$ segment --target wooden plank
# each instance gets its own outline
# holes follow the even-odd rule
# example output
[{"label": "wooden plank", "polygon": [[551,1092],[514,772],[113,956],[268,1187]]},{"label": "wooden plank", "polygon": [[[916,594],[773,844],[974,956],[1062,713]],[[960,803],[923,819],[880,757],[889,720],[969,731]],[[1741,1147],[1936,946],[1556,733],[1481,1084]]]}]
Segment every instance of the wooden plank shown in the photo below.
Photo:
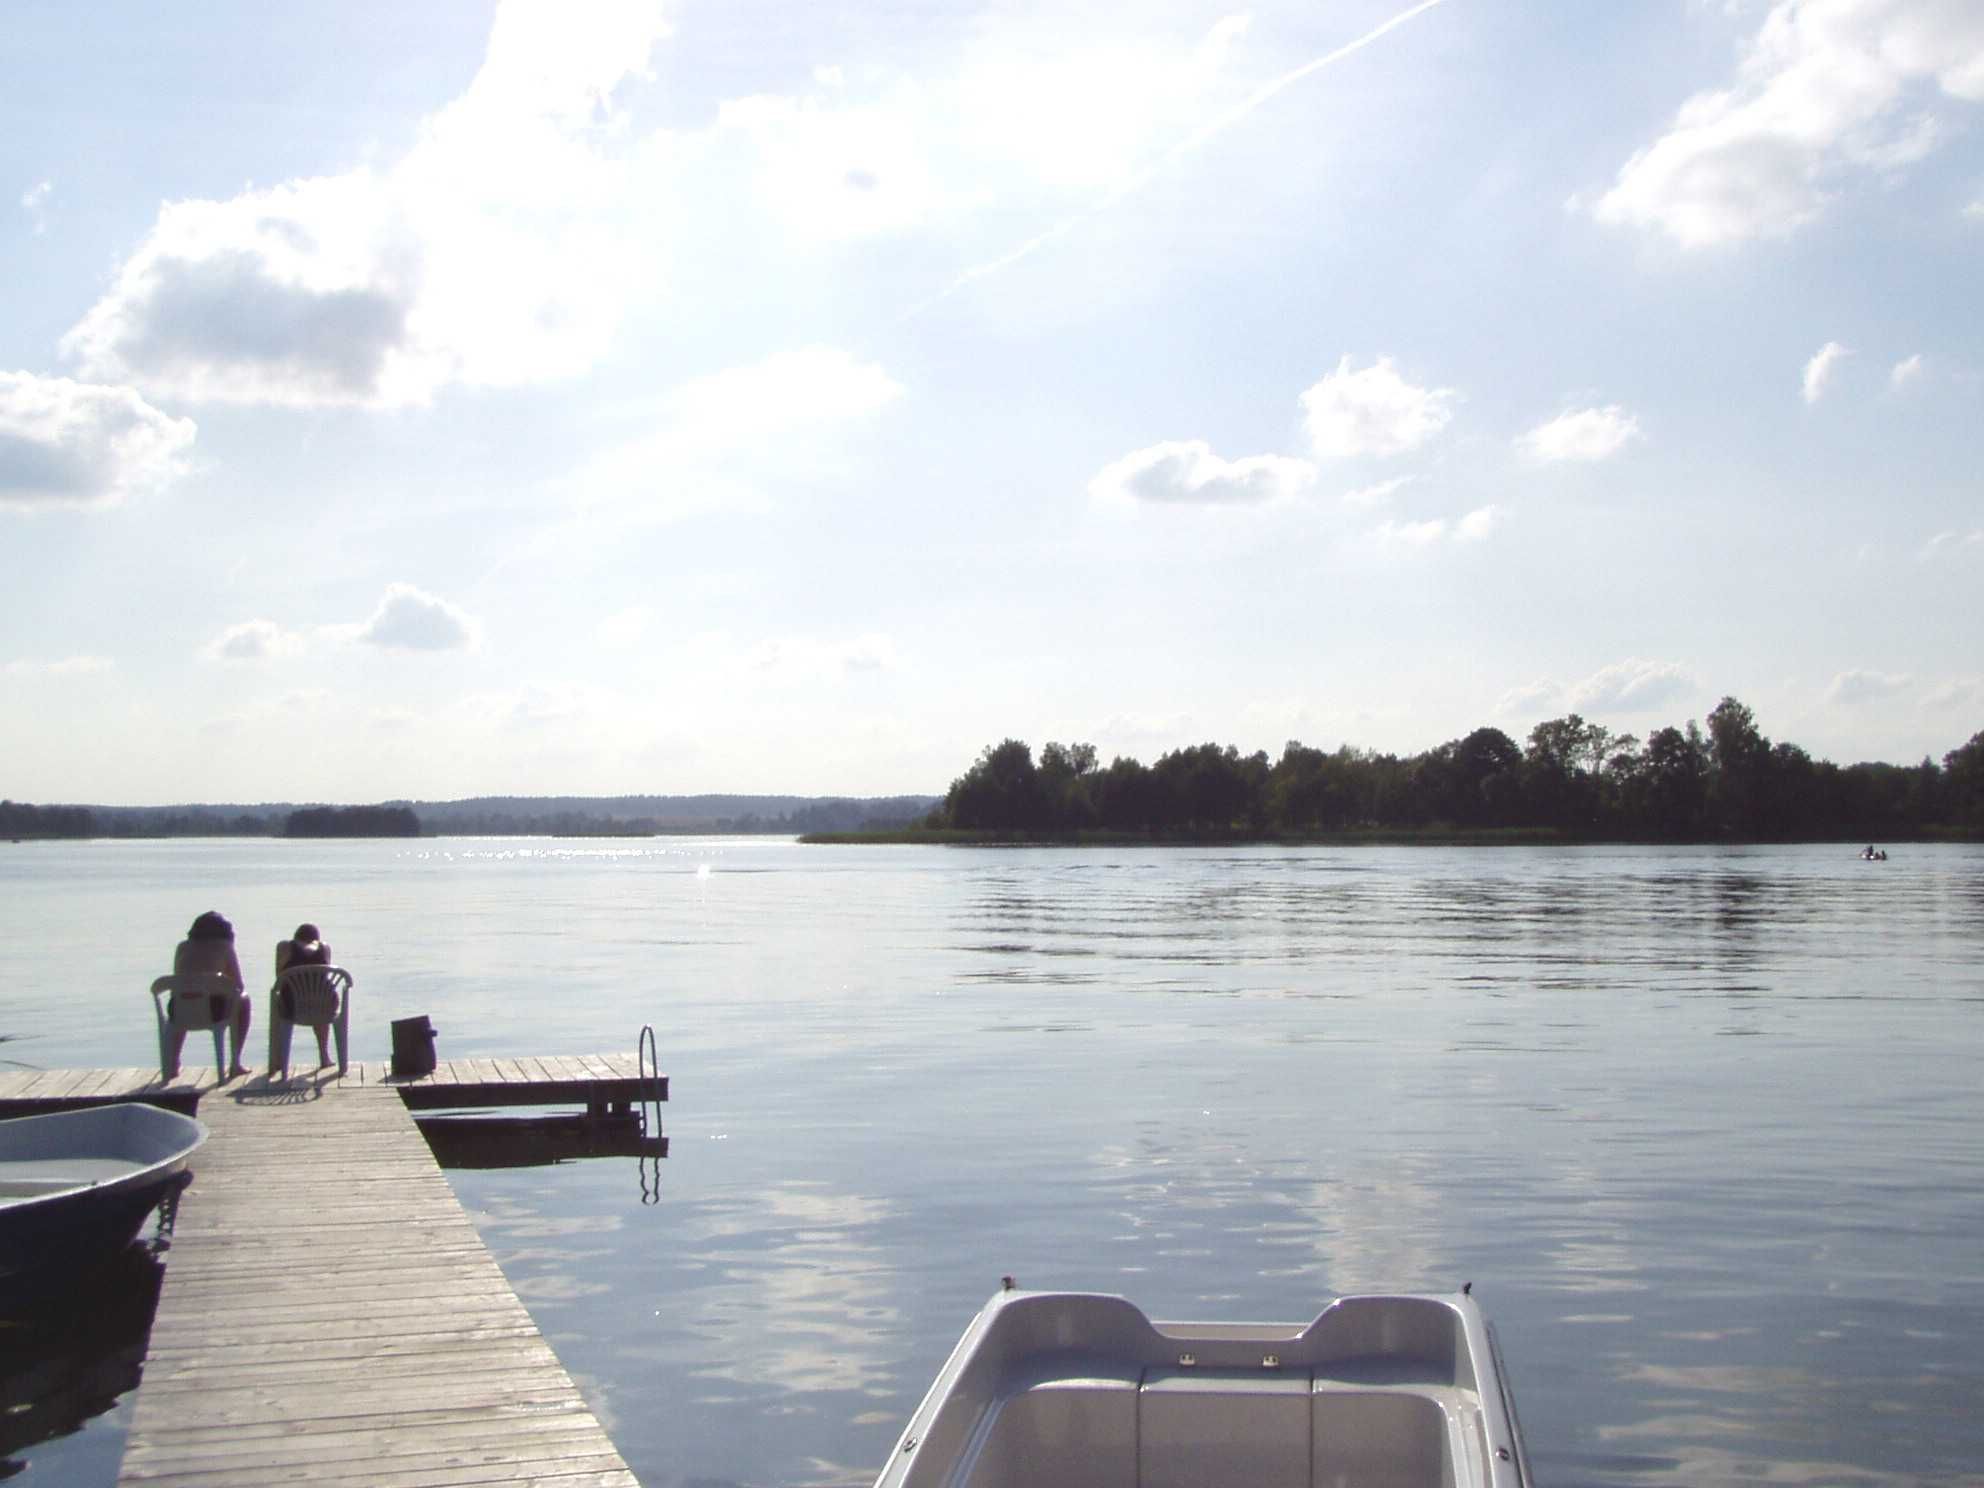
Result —
[{"label": "wooden plank", "polygon": [[[361,1473],[443,1471],[481,1465],[498,1470],[473,1482],[527,1482],[533,1479],[503,1473],[543,1472],[545,1464],[574,1459],[615,1458],[588,1435],[549,1430],[509,1441],[480,1442],[455,1436],[430,1442],[405,1444],[390,1458],[390,1465],[368,1451],[364,1440],[351,1445],[314,1440],[309,1453],[297,1452],[283,1462],[268,1461],[272,1454],[258,1453],[262,1466],[247,1468],[266,1472],[270,1481],[304,1482],[341,1480]],[[190,1481],[202,1483],[260,1481],[233,1475],[244,1473],[239,1454],[215,1454],[188,1464],[197,1476],[164,1464],[127,1471],[133,1481]],[[377,1480],[389,1484],[397,1480],[388,1476]]]},{"label": "wooden plank", "polygon": [[369,1082],[361,1078],[326,1081],[299,1102],[251,1082],[200,1108],[213,1134],[196,1159],[194,1184],[181,1199],[142,1384],[136,1395],[120,1483],[244,1488],[251,1483],[375,1484],[395,1488],[541,1483],[547,1488],[627,1488],[635,1482],[465,1216],[393,1085]]},{"label": "wooden plank", "polygon": [[624,1468],[595,1466],[606,1459],[592,1457],[481,1464],[427,1454],[415,1460],[399,1457],[381,1476],[382,1464],[367,1462],[298,1462],[267,1476],[254,1472],[225,1472],[147,1479],[159,1488],[258,1488],[265,1483],[325,1484],[359,1483],[381,1488],[478,1488],[494,1482],[535,1488],[640,1488],[636,1479]]},{"label": "wooden plank", "polygon": [[308,1484],[360,1483],[385,1488],[477,1488],[487,1484],[534,1485],[538,1488],[638,1488],[637,1480],[610,1454],[514,1456],[502,1453],[400,1454],[389,1465],[369,1460],[298,1460],[266,1473],[260,1469],[207,1471],[196,1476],[176,1475],[144,1479],[155,1488],[258,1488],[269,1482]]},{"label": "wooden plank", "polygon": [[49,1078],[38,1086],[34,1093],[36,1099],[68,1099],[75,1089],[91,1072],[83,1070],[61,1070],[49,1072]]},{"label": "wooden plank", "polygon": [[[384,1087],[403,1092],[407,1102],[423,1110],[449,1107],[628,1103],[644,1096],[637,1056],[622,1052],[584,1055],[526,1055],[441,1061],[433,1073],[416,1079],[393,1079],[386,1063],[354,1063],[341,1078],[332,1069],[319,1072],[293,1067],[287,1078],[272,1083],[264,1071],[242,1080],[222,1081],[204,1061],[185,1060],[179,1078],[165,1083],[148,1067],[10,1072],[0,1076],[0,1101],[18,1109],[60,1109],[76,1103],[167,1094],[184,1101],[223,1090],[229,1100],[246,1105],[303,1104],[331,1093]],[[660,1098],[667,1099],[666,1075],[657,1080]],[[309,1140],[291,1131],[282,1140]]]},{"label": "wooden plank", "polygon": [[15,1076],[10,1075],[5,1086],[0,1088],[0,1096],[9,1099],[28,1099],[40,1094],[45,1086],[49,1085],[63,1071],[34,1070]]}]

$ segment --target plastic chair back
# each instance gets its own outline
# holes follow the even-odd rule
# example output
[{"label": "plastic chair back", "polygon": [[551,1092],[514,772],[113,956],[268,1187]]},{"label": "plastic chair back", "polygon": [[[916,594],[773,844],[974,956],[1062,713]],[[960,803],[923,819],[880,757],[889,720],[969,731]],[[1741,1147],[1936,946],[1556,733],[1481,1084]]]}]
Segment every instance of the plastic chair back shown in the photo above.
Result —
[{"label": "plastic chair back", "polygon": [[222,972],[156,977],[151,988],[158,1020],[161,1078],[169,1081],[177,1076],[179,1052],[187,1033],[210,1029],[213,1037],[217,1077],[226,1079],[225,1034],[236,1018],[241,992]]},{"label": "plastic chair back", "polygon": [[350,995],[353,979],[343,967],[307,965],[287,967],[276,980],[270,1013],[270,1075],[287,1072],[292,1032],[296,1024],[319,1028],[329,1025],[335,1033],[340,1075],[348,1068],[348,1028]]}]

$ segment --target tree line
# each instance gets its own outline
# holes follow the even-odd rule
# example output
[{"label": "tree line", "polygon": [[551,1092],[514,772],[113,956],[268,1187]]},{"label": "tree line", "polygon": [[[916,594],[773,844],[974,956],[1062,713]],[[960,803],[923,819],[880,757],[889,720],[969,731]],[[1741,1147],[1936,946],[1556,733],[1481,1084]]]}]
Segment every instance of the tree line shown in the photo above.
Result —
[{"label": "tree line", "polygon": [[874,798],[774,796],[620,797],[489,797],[450,802],[396,802],[349,808],[280,805],[139,807],[29,804],[0,800],[0,836],[15,838],[274,836],[294,837],[439,835],[640,836],[671,834],[794,834],[901,829],[919,821],[939,800],[928,794]]},{"label": "tree line", "polygon": [[293,838],[371,838],[418,837],[421,831],[419,818],[410,806],[376,806],[324,807],[305,808],[290,812],[284,822],[283,836]]},{"label": "tree line", "polygon": [[1838,766],[1763,735],[1750,708],[1726,696],[1701,725],[1666,726],[1641,739],[1571,715],[1536,724],[1523,746],[1491,726],[1408,757],[1346,746],[1329,752],[1290,741],[1278,760],[1211,743],[1167,752],[1150,765],[1122,756],[1102,767],[1092,745],[1047,743],[1036,762],[1028,745],[1012,738],[986,748],[925,821],[929,827],[1005,834],[1111,832],[1178,838],[1291,837],[1364,831],[1485,833],[1529,831],[1573,840],[1742,841],[1899,838],[1984,832],[1984,731],[1937,762]]},{"label": "tree line", "polygon": [[96,835],[96,817],[88,808],[79,806],[44,806],[0,800],[0,836],[11,838],[50,837],[84,837]]}]

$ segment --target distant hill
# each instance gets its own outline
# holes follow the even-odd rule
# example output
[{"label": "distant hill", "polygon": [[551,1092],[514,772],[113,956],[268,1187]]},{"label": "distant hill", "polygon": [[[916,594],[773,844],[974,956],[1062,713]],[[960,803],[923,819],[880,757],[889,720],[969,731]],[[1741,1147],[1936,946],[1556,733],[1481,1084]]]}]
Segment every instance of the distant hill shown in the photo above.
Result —
[{"label": "distant hill", "polygon": [[[687,796],[556,797],[491,796],[452,801],[389,801],[381,807],[413,811],[422,835],[610,835],[751,833],[781,835],[897,827],[922,819],[941,799],[925,795],[878,797],[710,794]],[[321,809],[320,803],[184,804],[139,807],[115,806],[12,807],[21,817],[11,834],[25,836],[281,836],[295,814]]]}]

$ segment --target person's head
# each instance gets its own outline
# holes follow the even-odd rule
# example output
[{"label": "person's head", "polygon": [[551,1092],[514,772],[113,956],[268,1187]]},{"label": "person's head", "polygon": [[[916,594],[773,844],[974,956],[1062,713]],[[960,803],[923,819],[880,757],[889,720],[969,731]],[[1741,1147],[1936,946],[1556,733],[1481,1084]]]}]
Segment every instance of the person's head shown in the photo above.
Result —
[{"label": "person's head", "polygon": [[196,918],[189,929],[187,938],[196,941],[218,941],[231,942],[235,939],[231,923],[216,911],[207,911]]},{"label": "person's head", "polygon": [[321,938],[318,928],[314,924],[306,922],[298,926],[295,931],[293,937],[294,942],[299,945],[310,945],[318,942]]}]

